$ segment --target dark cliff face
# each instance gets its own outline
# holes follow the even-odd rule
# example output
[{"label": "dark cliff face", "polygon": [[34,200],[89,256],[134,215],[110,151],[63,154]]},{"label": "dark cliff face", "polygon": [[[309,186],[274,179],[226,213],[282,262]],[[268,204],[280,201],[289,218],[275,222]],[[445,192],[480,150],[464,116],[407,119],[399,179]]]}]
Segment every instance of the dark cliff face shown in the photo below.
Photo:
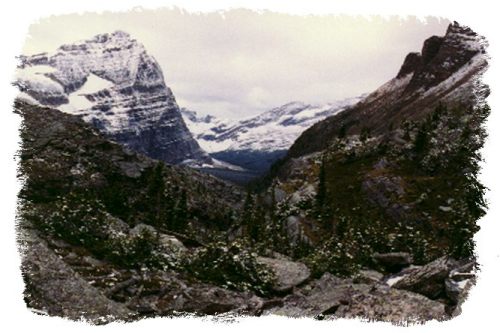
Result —
[{"label": "dark cliff face", "polygon": [[118,31],[111,34],[102,34],[80,43],[61,46],[53,55],[43,54],[22,58],[22,69],[36,71],[39,67],[44,67],[45,73],[36,73],[18,84],[23,91],[43,105],[49,105],[70,113],[78,115],[95,126],[110,138],[134,150],[156,159],[175,164],[188,160],[194,160],[200,162],[210,162],[210,158],[199,146],[185,125],[173,93],[165,84],[162,72],[156,60],[147,53],[144,47],[126,33]]},{"label": "dark cliff face", "polygon": [[428,114],[441,102],[449,105],[472,106],[477,100],[478,94],[484,96],[487,92],[487,88],[478,86],[478,79],[487,66],[487,58],[484,47],[485,42],[483,37],[479,36],[468,28],[453,22],[448,28],[444,37],[433,36],[425,41],[421,53],[410,53],[405,59],[396,77],[389,81],[357,104],[344,112],[326,119],[309,128],[298,138],[290,149],[289,157],[297,157],[325,149],[340,134],[354,135],[364,131],[374,135],[382,134],[393,128],[400,126],[404,121],[421,119]]}]

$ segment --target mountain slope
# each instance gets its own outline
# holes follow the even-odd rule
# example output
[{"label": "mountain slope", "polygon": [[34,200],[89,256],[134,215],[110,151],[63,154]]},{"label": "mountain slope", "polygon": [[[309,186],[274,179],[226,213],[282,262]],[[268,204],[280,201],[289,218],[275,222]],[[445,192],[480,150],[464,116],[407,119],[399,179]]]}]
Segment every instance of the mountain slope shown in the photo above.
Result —
[{"label": "mountain slope", "polygon": [[175,164],[188,160],[195,164],[210,163],[211,159],[199,146],[187,128],[182,118],[173,93],[164,81],[163,74],[156,60],[148,54],[143,46],[125,32],[117,31],[110,34],[102,34],[82,42],[62,46],[52,54],[45,53],[21,58],[22,63],[19,69],[17,84],[22,92],[21,97],[40,104],[55,107],[65,112],[79,116],[99,129],[110,138],[152,158]]},{"label": "mountain slope", "polygon": [[289,236],[300,246],[314,246],[306,260],[321,273],[325,271],[342,273],[349,272],[369,263],[371,254],[387,252],[408,252],[417,262],[424,263],[442,256],[464,259],[473,257],[473,236],[478,229],[477,220],[485,214],[484,187],[477,179],[481,157],[480,151],[486,136],[484,123],[490,111],[485,101],[489,90],[479,81],[487,66],[487,56],[484,50],[484,39],[468,29],[455,23],[450,25],[444,37],[432,37],[425,41],[422,54],[410,54],[405,60],[398,75],[354,106],[314,125],[302,134],[293,145],[285,159],[275,166],[262,185],[262,194],[268,202],[277,201],[278,211]]},{"label": "mountain slope", "polygon": [[488,65],[484,47],[484,39],[468,28],[460,26],[457,22],[449,26],[444,37],[433,36],[425,41],[421,53],[409,53],[396,77],[392,79],[352,107],[338,115],[329,118],[316,124],[303,133],[292,146],[289,153],[289,157],[296,157],[325,149],[337,136],[350,135],[363,133],[377,135],[402,125],[405,121],[421,119],[430,112],[440,103],[446,104],[450,106],[459,105],[474,105],[478,93],[483,95],[488,92],[478,86],[478,80]]}]

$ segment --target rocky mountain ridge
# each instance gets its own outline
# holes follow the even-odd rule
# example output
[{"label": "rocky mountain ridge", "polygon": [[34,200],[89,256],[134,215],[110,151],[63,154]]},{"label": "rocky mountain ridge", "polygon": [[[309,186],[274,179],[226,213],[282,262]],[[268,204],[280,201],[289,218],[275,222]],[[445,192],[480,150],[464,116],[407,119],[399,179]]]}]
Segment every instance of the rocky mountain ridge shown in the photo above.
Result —
[{"label": "rocky mountain ridge", "polygon": [[195,166],[199,164],[211,164],[211,158],[202,150],[185,125],[172,91],[165,83],[162,71],[154,58],[147,53],[143,45],[124,32],[118,31],[113,33],[98,35],[91,39],[73,44],[64,45],[51,54],[46,53],[30,56],[22,56],[16,84],[21,88],[21,97],[42,105],[56,107],[65,112],[79,116],[96,127],[111,139],[148,156],[170,163],[177,164],[187,161]]},{"label": "rocky mountain ridge", "polygon": [[469,28],[461,26],[455,22],[449,26],[444,36],[434,36],[424,41],[421,53],[410,53],[405,59],[397,75],[358,103],[340,114],[328,118],[314,125],[305,131],[294,143],[290,149],[289,157],[297,157],[325,149],[336,137],[347,135],[360,135],[362,131],[366,134],[379,135],[399,126],[408,121],[421,119],[431,112],[439,104],[445,104],[451,107],[459,105],[474,105],[479,100],[484,99],[488,92],[487,88],[480,84],[480,79],[487,67],[486,43],[484,38],[478,35]]}]

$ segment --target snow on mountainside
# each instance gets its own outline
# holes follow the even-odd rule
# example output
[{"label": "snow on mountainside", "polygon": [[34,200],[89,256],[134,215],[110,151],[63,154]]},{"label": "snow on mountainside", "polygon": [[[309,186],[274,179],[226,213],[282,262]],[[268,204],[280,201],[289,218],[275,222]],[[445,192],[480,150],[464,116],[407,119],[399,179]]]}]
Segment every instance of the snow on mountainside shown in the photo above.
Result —
[{"label": "snow on mountainside", "polygon": [[292,102],[270,110],[259,115],[239,121],[232,121],[220,119],[213,116],[198,116],[194,111],[183,109],[181,111],[187,126],[194,135],[203,149],[211,154],[223,151],[254,151],[267,152],[287,150],[298,136],[306,129],[315,123],[337,113],[358,102],[364,96],[359,96],[324,105],[312,105],[299,102]]},{"label": "snow on mountainside", "polygon": [[348,135],[357,135],[364,130],[372,135],[381,135],[401,125],[406,121],[421,119],[431,112],[438,104],[444,104],[449,107],[458,106],[473,107],[488,94],[488,89],[480,83],[480,78],[487,68],[486,42],[484,37],[478,35],[469,28],[461,26],[456,22],[448,26],[445,36],[432,36],[423,43],[421,52],[412,52],[407,55],[397,75],[351,108],[340,114],[317,123],[306,130],[294,143],[289,152],[288,157],[297,157],[323,150],[342,132]]},{"label": "snow on mountainside", "polygon": [[20,98],[36,104],[50,106],[65,112],[80,116],[84,120],[92,124],[113,140],[150,157],[170,163],[186,163],[192,166],[211,165],[215,162],[201,149],[190,133],[184,122],[172,91],[164,82],[163,74],[156,60],[147,53],[143,45],[124,32],[117,31],[113,33],[101,34],[84,41],[62,46],[51,54],[46,53],[30,56],[22,56],[16,83],[21,91]]}]

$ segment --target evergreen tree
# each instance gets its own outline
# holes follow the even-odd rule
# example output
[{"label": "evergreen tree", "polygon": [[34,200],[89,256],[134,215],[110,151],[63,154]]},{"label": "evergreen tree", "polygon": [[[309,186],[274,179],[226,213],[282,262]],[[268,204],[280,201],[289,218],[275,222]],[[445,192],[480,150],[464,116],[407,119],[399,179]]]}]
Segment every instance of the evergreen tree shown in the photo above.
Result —
[{"label": "evergreen tree", "polygon": [[319,212],[322,212],[325,204],[327,194],[326,179],[325,160],[324,156],[321,162],[318,179],[319,183],[318,184],[318,190],[316,196],[316,205],[318,209]]},{"label": "evergreen tree", "polygon": [[166,217],[165,196],[166,187],[164,178],[163,174],[164,170],[164,166],[163,163],[158,163],[155,167],[149,179],[146,194],[146,216],[149,224],[154,225],[162,225],[165,221]]},{"label": "evergreen tree", "polygon": [[187,195],[186,190],[183,189],[180,195],[177,203],[175,207],[175,212],[174,216],[172,229],[175,231],[181,232],[185,230],[187,226],[188,218]]}]

